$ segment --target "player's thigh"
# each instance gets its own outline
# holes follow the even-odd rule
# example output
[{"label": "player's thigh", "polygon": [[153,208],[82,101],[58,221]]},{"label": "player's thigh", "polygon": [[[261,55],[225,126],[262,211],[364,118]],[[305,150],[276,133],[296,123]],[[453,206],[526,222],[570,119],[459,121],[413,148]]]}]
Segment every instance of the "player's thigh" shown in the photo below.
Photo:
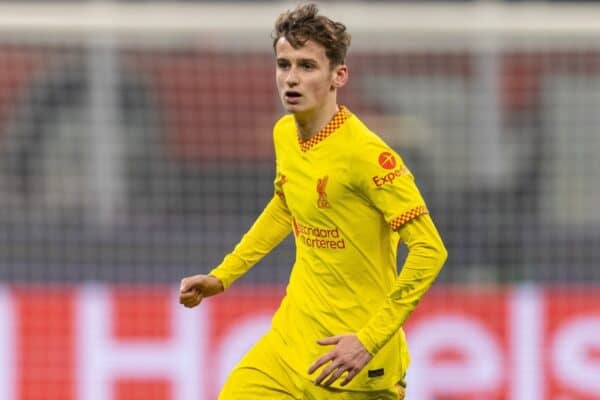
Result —
[{"label": "player's thigh", "polygon": [[219,400],[291,400],[299,397],[297,387],[288,368],[281,360],[280,356],[275,350],[271,342],[272,338],[267,334],[256,343],[233,370],[222,388]]},{"label": "player's thigh", "polygon": [[221,400],[295,400],[295,397],[290,394],[288,389],[280,382],[275,378],[258,369],[247,367],[235,368],[230,375],[224,385],[218,399]]},{"label": "player's thigh", "polygon": [[404,400],[405,396],[404,386],[399,384],[388,389],[368,392],[361,392],[345,391],[314,385],[311,388],[305,395],[305,400]]}]

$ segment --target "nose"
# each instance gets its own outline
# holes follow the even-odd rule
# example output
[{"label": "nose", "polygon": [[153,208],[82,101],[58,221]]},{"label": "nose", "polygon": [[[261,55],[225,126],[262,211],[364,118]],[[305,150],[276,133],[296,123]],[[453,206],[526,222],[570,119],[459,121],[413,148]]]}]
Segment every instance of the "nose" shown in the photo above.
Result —
[{"label": "nose", "polygon": [[289,87],[293,87],[297,85],[298,85],[299,81],[297,73],[295,68],[291,67],[288,72],[286,79],[286,83]]}]

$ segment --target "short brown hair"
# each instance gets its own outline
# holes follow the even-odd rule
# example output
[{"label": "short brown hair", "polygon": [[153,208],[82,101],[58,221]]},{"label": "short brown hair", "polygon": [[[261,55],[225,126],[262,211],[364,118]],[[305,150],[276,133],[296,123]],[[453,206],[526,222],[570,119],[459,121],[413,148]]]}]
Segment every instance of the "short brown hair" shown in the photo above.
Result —
[{"label": "short brown hair", "polygon": [[327,17],[318,14],[318,7],[314,4],[310,3],[299,6],[293,10],[289,10],[283,13],[277,18],[273,35],[273,48],[275,49],[278,40],[283,36],[295,49],[303,46],[308,40],[312,40],[325,48],[326,55],[330,61],[332,67],[338,65],[344,64],[348,47],[349,47],[351,38],[344,24],[332,20]]}]

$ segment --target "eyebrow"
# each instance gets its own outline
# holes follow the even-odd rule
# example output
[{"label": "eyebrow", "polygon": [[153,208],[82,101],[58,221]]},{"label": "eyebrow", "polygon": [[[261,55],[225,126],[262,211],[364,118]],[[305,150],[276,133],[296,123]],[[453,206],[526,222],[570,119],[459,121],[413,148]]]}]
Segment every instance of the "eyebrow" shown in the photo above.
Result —
[{"label": "eyebrow", "polygon": [[302,58],[297,61],[302,62],[315,63],[315,64],[319,62],[315,59],[307,58]]},{"label": "eyebrow", "polygon": [[[296,61],[299,63],[305,63],[303,62],[313,63],[317,64],[319,62],[315,59],[311,58],[301,58]],[[276,61],[290,61],[290,59],[283,57],[277,57]]]}]

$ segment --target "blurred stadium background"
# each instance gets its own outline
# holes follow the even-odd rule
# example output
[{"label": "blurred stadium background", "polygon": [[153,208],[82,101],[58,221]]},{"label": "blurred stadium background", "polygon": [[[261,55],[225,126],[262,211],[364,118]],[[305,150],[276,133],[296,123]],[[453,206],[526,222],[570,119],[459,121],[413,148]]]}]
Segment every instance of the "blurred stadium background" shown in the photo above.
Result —
[{"label": "blurred stadium background", "polygon": [[[217,301],[211,300],[195,311],[181,310],[175,300],[180,278],[188,274],[208,272],[234,245],[272,195],[273,163],[271,127],[282,112],[276,95],[270,33],[276,15],[295,4],[281,2],[105,1],[13,1],[0,4],[0,351],[0,399],[106,400],[214,399],[217,388],[236,358],[264,331],[281,296],[294,257],[291,237]],[[339,99],[398,150],[414,172],[451,254],[439,279],[407,326],[413,357],[408,400],[489,399],[542,400],[600,399],[600,83],[600,5],[589,2],[329,2],[320,3],[323,12],[346,23],[354,38],[348,61],[352,78]]]}]

